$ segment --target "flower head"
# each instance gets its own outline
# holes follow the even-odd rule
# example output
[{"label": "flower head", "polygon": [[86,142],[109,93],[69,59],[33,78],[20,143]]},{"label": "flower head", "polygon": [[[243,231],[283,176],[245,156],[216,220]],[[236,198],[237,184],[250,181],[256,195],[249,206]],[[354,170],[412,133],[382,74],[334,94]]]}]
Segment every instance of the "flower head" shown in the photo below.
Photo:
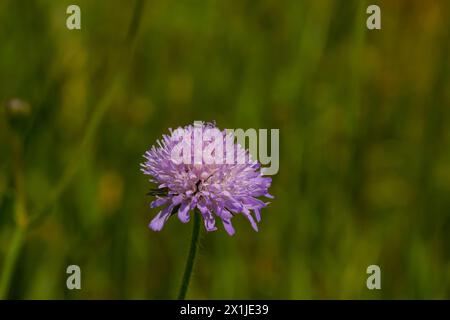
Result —
[{"label": "flower head", "polygon": [[[144,174],[151,176],[150,181],[157,184],[158,188],[149,193],[157,198],[150,204],[151,208],[164,206],[162,210],[156,215],[149,225],[152,230],[159,231],[171,215],[176,214],[181,222],[186,223],[190,220],[191,211],[197,208],[203,218],[204,224],[207,231],[216,231],[216,217],[220,218],[227,233],[233,235],[235,231],[231,222],[232,217],[237,214],[243,214],[249,221],[254,230],[258,231],[257,223],[261,219],[260,210],[268,204],[257,198],[262,196],[273,198],[268,192],[271,182],[271,178],[262,176],[260,164],[240,145],[234,142],[234,137],[225,130],[221,131],[212,123],[197,122],[192,125],[174,130],[170,129],[170,133],[158,141],[158,146],[154,146],[144,154],[146,161],[140,165]],[[184,161],[180,161],[180,157],[181,153]]]}]

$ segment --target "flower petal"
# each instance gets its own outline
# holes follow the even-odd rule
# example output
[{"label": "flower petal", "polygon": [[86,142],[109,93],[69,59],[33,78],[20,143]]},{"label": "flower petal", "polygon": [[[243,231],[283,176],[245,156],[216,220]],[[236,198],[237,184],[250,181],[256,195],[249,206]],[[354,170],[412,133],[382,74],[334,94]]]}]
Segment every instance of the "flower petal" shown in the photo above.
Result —
[{"label": "flower petal", "polygon": [[224,228],[226,231],[230,236],[234,235],[235,231],[235,230],[230,220],[226,220],[222,219],[222,221]]},{"label": "flower petal", "polygon": [[189,212],[190,208],[190,204],[189,201],[183,201],[178,212],[178,217],[181,222],[185,223],[189,222],[190,218]]},{"label": "flower petal", "polygon": [[208,232],[215,231],[217,230],[217,227],[215,225],[215,220],[212,216],[207,218],[204,217],[204,223],[205,227]]},{"label": "flower petal", "polygon": [[247,218],[251,224],[253,229],[256,231],[258,231],[258,227],[257,224],[253,218],[248,210],[249,209],[244,208],[243,213]]},{"label": "flower petal", "polygon": [[173,197],[172,200],[173,205],[177,205],[181,203],[183,199],[183,195],[177,195]]},{"label": "flower petal", "polygon": [[255,208],[254,211],[257,222],[260,222],[261,220],[260,210]]},{"label": "flower petal", "polygon": [[170,205],[159,212],[152,220],[149,225],[149,228],[153,230],[154,231],[160,231],[163,227],[165,223],[170,216],[171,210],[172,212],[173,207],[174,206]]},{"label": "flower petal", "polygon": [[157,199],[152,202],[151,201],[150,207],[153,208],[158,207],[167,203],[170,200],[167,198],[161,198],[157,197]]},{"label": "flower petal", "polygon": [[214,231],[218,229],[215,226],[215,220],[212,214],[208,208],[206,204],[206,202],[203,197],[197,204],[197,207],[201,213],[201,214],[203,218],[205,227],[207,231]]}]

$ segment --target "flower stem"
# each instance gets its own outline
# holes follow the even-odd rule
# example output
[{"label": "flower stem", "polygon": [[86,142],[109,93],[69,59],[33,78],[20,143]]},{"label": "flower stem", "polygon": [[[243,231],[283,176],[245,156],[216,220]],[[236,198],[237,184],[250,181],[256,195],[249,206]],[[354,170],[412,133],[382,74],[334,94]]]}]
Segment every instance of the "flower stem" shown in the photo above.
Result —
[{"label": "flower stem", "polygon": [[200,227],[200,213],[195,210],[194,213],[194,221],[191,242],[189,252],[186,263],[183,277],[178,297],[178,300],[184,300],[188,289],[191,276],[194,265],[197,250],[199,241]]}]

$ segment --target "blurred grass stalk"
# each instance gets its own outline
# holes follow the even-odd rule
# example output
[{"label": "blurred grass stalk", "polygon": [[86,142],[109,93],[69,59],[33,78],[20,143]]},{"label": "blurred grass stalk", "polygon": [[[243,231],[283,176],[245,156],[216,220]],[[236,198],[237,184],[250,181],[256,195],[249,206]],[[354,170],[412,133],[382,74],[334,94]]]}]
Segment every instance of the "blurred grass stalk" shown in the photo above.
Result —
[{"label": "blurred grass stalk", "polygon": [[[111,105],[114,99],[114,93],[117,92],[116,88],[121,85],[121,73],[117,72],[115,77],[111,80],[111,88],[105,92],[98,101],[97,107],[91,117],[79,146],[79,150],[75,154],[82,155],[83,151],[88,149],[90,144],[108,109]],[[32,226],[39,225],[50,212],[50,208],[62,194],[69,184],[79,167],[80,162],[78,157],[73,157],[71,163],[67,166],[65,170],[48,199],[41,207],[33,217],[31,222]],[[143,9],[144,9],[144,0],[136,0],[131,21],[128,30],[125,40],[125,48],[130,48],[130,51],[123,52],[118,58],[120,60],[127,59],[116,65],[128,66],[131,59],[129,56],[132,49],[132,44],[139,28]]]},{"label": "blurred grass stalk", "polygon": [[[13,139],[14,149],[14,182],[16,189],[14,214],[16,225],[12,241],[1,272],[0,283],[0,300],[8,298],[8,296],[11,280],[16,263],[24,244],[29,222],[28,215],[26,211],[25,194],[22,163],[22,140],[20,136],[15,134]],[[49,199],[31,219],[31,224],[34,228],[44,221],[52,205],[57,201],[71,181],[77,170],[80,162],[78,158],[74,156],[73,160],[63,173],[54,190],[49,197]],[[105,114],[113,100],[113,94],[116,90],[107,90],[105,94],[100,99],[94,113],[90,119],[79,147],[79,152],[88,147]],[[132,48],[132,44],[137,34],[144,7],[144,0],[136,0],[131,21],[128,30],[125,40],[125,48]],[[120,84],[122,74],[119,71],[112,81],[113,88]],[[132,56],[128,50],[118,57],[122,59]],[[125,63],[121,65],[127,66],[129,64]],[[131,61],[130,57],[127,62]]]},{"label": "blurred grass stalk", "polygon": [[26,232],[28,225],[28,217],[26,209],[25,191],[24,184],[22,158],[22,138],[15,132],[12,137],[14,163],[13,164],[13,174],[14,186],[16,190],[15,197],[14,212],[15,228],[13,238],[7,255],[3,267],[0,280],[0,300],[6,299],[8,295],[11,279],[16,262],[23,246]]},{"label": "blurred grass stalk", "polygon": [[0,300],[3,300],[7,298],[9,292],[9,288],[14,268],[16,264],[17,259],[20,253],[24,243],[24,238],[26,231],[26,227],[21,227],[20,225],[16,225],[16,227],[9,251],[6,257],[0,281]]}]

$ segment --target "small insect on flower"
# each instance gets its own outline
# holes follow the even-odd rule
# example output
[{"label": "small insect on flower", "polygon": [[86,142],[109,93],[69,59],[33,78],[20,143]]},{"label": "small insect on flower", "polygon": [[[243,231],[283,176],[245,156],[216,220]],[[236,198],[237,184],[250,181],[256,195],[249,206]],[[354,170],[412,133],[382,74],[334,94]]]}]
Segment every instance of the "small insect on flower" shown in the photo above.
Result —
[{"label": "small insect on flower", "polygon": [[[207,231],[213,231],[217,230],[215,223],[218,216],[229,235],[233,235],[235,231],[231,222],[232,217],[237,214],[243,214],[249,221],[254,230],[258,231],[257,223],[261,220],[260,210],[269,204],[258,199],[263,196],[273,198],[268,192],[272,179],[262,175],[259,161],[253,160],[247,149],[234,142],[234,137],[225,130],[221,131],[212,123],[196,122],[190,125],[175,130],[169,129],[170,133],[158,141],[158,146],[154,146],[144,154],[146,161],[140,165],[144,174],[151,176],[150,181],[157,184],[158,188],[151,190],[148,194],[157,197],[150,205],[151,208],[165,206],[150,223],[149,227],[155,231],[160,231],[165,223],[171,215],[176,214],[181,222],[186,223],[190,220],[191,211],[197,208],[202,217]],[[182,149],[184,161],[179,161],[174,155],[178,154]],[[217,139],[210,139],[213,135]]]}]

